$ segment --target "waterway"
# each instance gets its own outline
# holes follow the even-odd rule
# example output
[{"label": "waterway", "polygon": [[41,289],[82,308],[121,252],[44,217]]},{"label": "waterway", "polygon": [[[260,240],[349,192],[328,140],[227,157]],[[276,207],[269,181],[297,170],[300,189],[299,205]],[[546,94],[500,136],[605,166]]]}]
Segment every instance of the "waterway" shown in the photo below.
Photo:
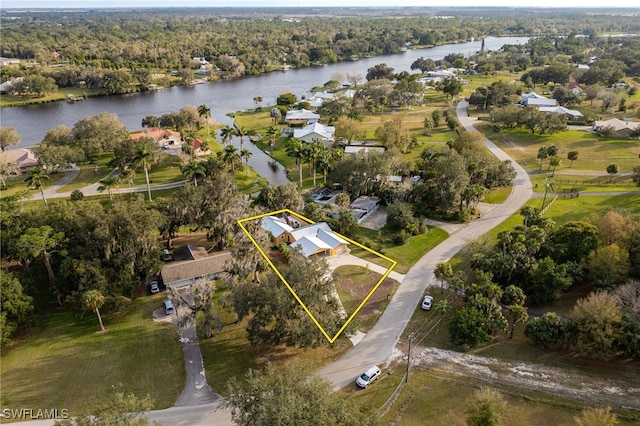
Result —
[{"label": "waterway", "polygon": [[[259,96],[263,98],[263,105],[274,105],[279,95],[288,92],[294,93],[299,99],[310,96],[312,87],[321,86],[338,75],[357,74],[363,81],[368,68],[383,62],[398,72],[405,71],[412,72],[410,66],[416,59],[423,57],[438,60],[449,54],[460,54],[467,56],[481,50],[480,40],[471,42],[445,45],[421,49],[411,49],[403,53],[373,57],[327,65],[283,71],[231,80],[223,80],[190,86],[177,86],[151,92],[93,98],[73,103],[61,102],[5,108],[0,111],[0,125],[16,128],[22,139],[20,145],[11,148],[32,146],[40,143],[48,131],[60,125],[71,127],[84,117],[96,115],[104,111],[116,113],[123,124],[131,130],[141,129],[141,120],[148,115],[157,116],[179,110],[186,105],[207,105],[216,121],[230,125],[232,120],[227,113],[255,108],[253,98]],[[272,167],[269,157],[252,144],[245,141],[244,146],[254,152],[248,164],[272,183],[281,184],[289,182],[281,167]],[[525,37],[486,37],[484,51],[497,50],[506,44],[524,44],[529,39]],[[234,144],[239,146],[239,140],[234,140]]]}]

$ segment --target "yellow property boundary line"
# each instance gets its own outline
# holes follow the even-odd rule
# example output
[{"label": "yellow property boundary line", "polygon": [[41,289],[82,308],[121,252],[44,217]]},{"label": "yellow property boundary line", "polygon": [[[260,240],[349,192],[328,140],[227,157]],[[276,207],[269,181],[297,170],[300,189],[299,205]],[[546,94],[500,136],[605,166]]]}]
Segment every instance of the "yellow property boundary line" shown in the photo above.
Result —
[{"label": "yellow property boundary line", "polygon": [[344,324],[333,337],[329,336],[325,330],[299,297],[294,290],[273,263],[251,234],[242,223],[249,221],[260,219],[266,216],[271,216],[283,213],[287,213],[314,225],[316,222],[288,209],[279,210],[238,220],[237,223],[248,237],[269,265],[309,316],[328,341],[332,343],[336,340],[361,309],[371,297],[397,264],[397,262],[361,244],[335,232],[335,234],[354,245],[390,262],[391,265],[355,310],[348,318]]}]

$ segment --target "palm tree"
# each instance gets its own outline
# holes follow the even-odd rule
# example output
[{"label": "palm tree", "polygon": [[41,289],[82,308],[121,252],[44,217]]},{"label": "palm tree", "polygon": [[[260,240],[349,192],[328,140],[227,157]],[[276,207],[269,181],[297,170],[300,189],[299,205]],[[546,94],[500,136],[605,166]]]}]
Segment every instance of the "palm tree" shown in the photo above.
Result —
[{"label": "palm tree", "polygon": [[125,168],[121,173],[122,178],[126,179],[128,184],[130,188],[133,188],[134,184],[133,180],[136,174],[134,169],[129,168]]},{"label": "palm tree", "polygon": [[572,167],[572,163],[579,158],[579,152],[577,151],[569,151],[567,155],[568,160],[570,160],[570,168]]},{"label": "palm tree", "polygon": [[444,290],[444,281],[450,278],[453,274],[452,265],[447,262],[442,263],[438,263],[435,268],[434,273],[437,279],[441,280],[441,292],[445,291]]},{"label": "palm tree", "polygon": [[93,289],[94,290],[89,290],[83,294],[82,300],[84,309],[89,310],[95,311],[97,315],[100,325],[102,332],[106,331],[102,321],[100,313],[98,308],[102,307],[105,301],[105,298],[99,290]]},{"label": "palm tree", "polygon": [[198,106],[198,113],[200,117],[200,118],[204,118],[205,124],[205,126],[207,130],[207,134],[209,137],[209,120],[211,117],[211,111],[209,107],[205,104],[203,104]]},{"label": "palm tree", "polygon": [[323,143],[318,142],[311,144],[305,144],[304,149],[304,159],[306,163],[310,165],[310,173],[313,178],[313,186],[316,187],[316,163],[319,153],[321,149],[320,146],[324,147]]},{"label": "palm tree", "polygon": [[242,149],[240,153],[240,155],[245,161],[245,175],[248,176],[248,161],[251,156],[252,156],[252,152],[248,149]]},{"label": "palm tree", "polygon": [[138,145],[134,150],[134,156],[133,163],[140,167],[144,170],[148,192],[148,196],[150,203],[152,200],[149,177],[148,172],[154,159],[154,154],[150,151],[146,145]]},{"label": "palm tree", "polygon": [[260,103],[261,104],[263,102],[263,98],[261,96],[257,96],[253,98],[254,103],[256,108],[257,109]]},{"label": "palm tree", "polygon": [[197,187],[197,180],[198,176],[203,177],[206,172],[204,167],[202,163],[196,160],[192,159],[184,165],[181,169],[181,171],[185,176],[188,180],[193,179],[194,181],[194,186]]},{"label": "palm tree", "polygon": [[323,171],[323,183],[326,184],[328,172],[331,166],[332,160],[332,155],[331,150],[326,147],[323,144],[322,147],[319,151],[316,162],[316,166]]},{"label": "palm tree", "polygon": [[99,181],[100,185],[97,189],[99,193],[107,190],[109,195],[110,201],[113,202],[113,195],[112,193],[113,189],[119,188],[120,182],[120,178],[117,176],[107,176],[107,177]]},{"label": "palm tree", "polygon": [[51,179],[44,171],[41,167],[33,167],[30,171],[25,181],[30,188],[35,189],[39,189],[41,193],[45,206],[48,207],[48,203],[45,196],[43,191],[43,187],[44,181],[50,181]]},{"label": "palm tree", "polygon": [[272,125],[267,129],[266,133],[269,137],[269,142],[270,146],[273,146],[275,141],[275,137],[278,135],[279,131],[280,130],[276,127]]},{"label": "palm tree", "polygon": [[302,161],[304,154],[304,147],[299,139],[292,138],[287,145],[286,150],[287,155],[295,159],[296,165],[299,175],[299,185],[302,189]]},{"label": "palm tree", "polygon": [[234,124],[235,127],[233,135],[240,137],[240,148],[242,151],[243,147],[243,139],[247,132],[245,128],[238,126]]},{"label": "palm tree", "polygon": [[227,145],[222,153],[222,158],[223,162],[230,165],[232,173],[235,173],[235,165],[240,159],[240,155],[239,155],[236,147],[232,145]]},{"label": "palm tree", "polygon": [[549,168],[553,167],[552,176],[554,176],[556,168],[560,165],[561,161],[560,157],[557,155],[553,155],[555,156],[550,157],[549,164]]},{"label": "palm tree", "polygon": [[222,139],[222,145],[226,145],[233,136],[234,134],[234,130],[232,127],[228,125],[224,125],[221,129],[220,131],[220,135]]}]

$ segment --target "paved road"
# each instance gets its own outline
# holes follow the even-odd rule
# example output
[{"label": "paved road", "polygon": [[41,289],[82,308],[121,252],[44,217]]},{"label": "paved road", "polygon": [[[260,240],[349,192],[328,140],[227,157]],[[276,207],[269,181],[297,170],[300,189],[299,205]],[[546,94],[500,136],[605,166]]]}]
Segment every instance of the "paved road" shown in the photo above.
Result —
[{"label": "paved road", "polygon": [[[416,263],[406,275],[395,295],[378,322],[355,348],[336,361],[320,369],[318,374],[329,381],[336,390],[353,383],[355,377],[374,364],[384,364],[389,360],[398,341],[422,296],[433,279],[436,264],[447,261],[467,244],[489,231],[516,212],[533,194],[531,182],[525,170],[514,161],[511,161],[517,173],[511,195],[502,205],[488,212],[481,218],[460,228]],[[475,131],[473,125],[474,119],[468,117],[466,110],[468,103],[464,101],[458,104],[457,112],[460,122],[466,130]],[[485,145],[499,160],[511,160],[509,156],[489,140],[485,140]]]}]

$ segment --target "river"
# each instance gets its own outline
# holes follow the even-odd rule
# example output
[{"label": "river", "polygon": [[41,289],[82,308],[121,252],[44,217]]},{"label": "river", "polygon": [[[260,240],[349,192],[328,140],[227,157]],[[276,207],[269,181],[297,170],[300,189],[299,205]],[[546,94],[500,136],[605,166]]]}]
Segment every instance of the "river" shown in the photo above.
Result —
[{"label": "river", "polygon": [[[406,71],[411,72],[410,67],[415,60],[422,57],[438,60],[449,54],[461,54],[468,56],[480,50],[482,42],[478,41],[445,45],[421,49],[411,49],[406,52],[320,66],[283,71],[231,80],[224,80],[190,86],[176,86],[157,91],[95,98],[76,103],[60,102],[4,108],[0,112],[0,125],[16,128],[22,139],[20,144],[11,148],[34,146],[41,142],[47,131],[60,125],[71,127],[84,117],[96,115],[105,111],[117,114],[121,122],[131,130],[141,129],[141,120],[148,115],[160,115],[179,110],[186,105],[207,105],[216,121],[226,124],[232,124],[227,113],[254,108],[253,98],[259,96],[263,98],[263,105],[273,105],[280,94],[288,92],[296,94],[299,99],[309,96],[312,87],[321,86],[337,74],[358,74],[364,79],[368,68],[384,62],[396,72]],[[269,157],[250,142],[243,145],[253,152],[248,164],[273,184],[288,183],[281,167],[276,170],[269,165]],[[486,37],[485,50],[497,50],[505,44],[525,44],[528,37]],[[239,142],[235,139],[234,144],[239,146]]]}]

